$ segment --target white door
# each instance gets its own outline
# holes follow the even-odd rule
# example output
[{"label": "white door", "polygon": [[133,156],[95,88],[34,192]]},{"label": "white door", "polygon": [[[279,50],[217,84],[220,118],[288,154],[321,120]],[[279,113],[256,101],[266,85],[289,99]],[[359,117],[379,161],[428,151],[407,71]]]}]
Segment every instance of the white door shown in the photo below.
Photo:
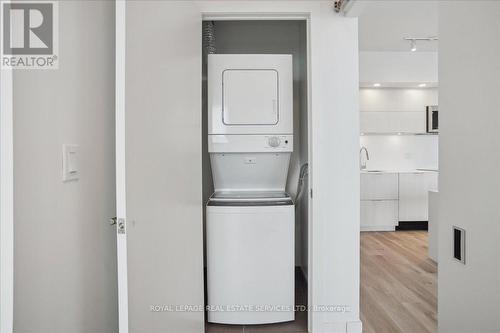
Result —
[{"label": "white door", "polygon": [[13,270],[14,260],[13,245],[14,241],[13,188],[13,106],[12,102],[13,90],[12,86],[13,74],[11,69],[2,69],[0,72],[0,277],[0,332],[5,333],[9,333],[13,332],[13,293],[14,275]]},{"label": "white door", "polygon": [[192,2],[174,1],[117,1],[117,53],[116,148],[117,170],[117,229],[120,333],[154,333],[158,332],[201,333],[204,328],[204,313],[193,308],[188,311],[181,306],[203,306],[203,270],[201,144],[201,15]]}]

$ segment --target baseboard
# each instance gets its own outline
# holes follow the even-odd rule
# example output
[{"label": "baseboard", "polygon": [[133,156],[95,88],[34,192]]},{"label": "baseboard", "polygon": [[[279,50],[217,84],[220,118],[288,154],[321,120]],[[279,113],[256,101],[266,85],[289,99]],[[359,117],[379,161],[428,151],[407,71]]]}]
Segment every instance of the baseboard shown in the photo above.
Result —
[{"label": "baseboard", "polygon": [[356,321],[354,322],[347,322],[346,329],[346,333],[362,333],[362,322],[360,321]]},{"label": "baseboard", "polygon": [[361,226],[360,229],[361,232],[380,231],[395,231],[395,226]]},{"label": "baseboard", "polygon": [[402,231],[421,230],[428,230],[428,221],[400,221],[398,225],[395,229],[398,231]]}]

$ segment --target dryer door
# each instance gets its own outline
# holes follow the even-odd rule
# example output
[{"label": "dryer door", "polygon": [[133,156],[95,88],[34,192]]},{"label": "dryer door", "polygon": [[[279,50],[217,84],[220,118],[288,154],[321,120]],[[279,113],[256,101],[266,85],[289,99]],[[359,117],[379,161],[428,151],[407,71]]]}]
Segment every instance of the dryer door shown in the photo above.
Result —
[{"label": "dryer door", "polygon": [[222,135],[231,134],[248,135],[263,134],[267,135],[274,134],[284,135],[293,134],[293,69],[292,56],[281,54],[276,55],[264,54],[257,55],[235,54],[209,54],[208,58],[207,71],[207,116],[208,134]]},{"label": "dryer door", "polygon": [[223,122],[227,125],[277,125],[279,114],[278,91],[278,71],[271,69],[242,69],[230,69],[224,71],[222,76],[223,84]]}]

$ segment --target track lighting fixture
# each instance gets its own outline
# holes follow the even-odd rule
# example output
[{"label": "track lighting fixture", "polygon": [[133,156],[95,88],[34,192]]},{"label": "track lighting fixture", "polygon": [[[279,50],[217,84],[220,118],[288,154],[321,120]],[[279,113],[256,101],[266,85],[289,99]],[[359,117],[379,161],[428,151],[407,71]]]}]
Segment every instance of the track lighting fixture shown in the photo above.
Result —
[{"label": "track lighting fixture", "polygon": [[439,37],[435,36],[431,36],[433,37],[405,37],[404,40],[410,41],[410,50],[413,52],[417,51],[417,41],[437,41]]}]

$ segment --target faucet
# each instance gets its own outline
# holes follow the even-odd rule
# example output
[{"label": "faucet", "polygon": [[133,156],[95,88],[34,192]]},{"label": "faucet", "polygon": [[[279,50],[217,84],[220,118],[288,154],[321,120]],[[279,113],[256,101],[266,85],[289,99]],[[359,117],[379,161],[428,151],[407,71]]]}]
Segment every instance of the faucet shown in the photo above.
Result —
[{"label": "faucet", "polygon": [[[361,170],[365,170],[366,168],[366,162],[370,159],[368,151],[366,147],[362,146],[359,153],[360,155],[360,168]],[[363,162],[362,156],[363,155],[361,155],[364,150],[366,158]]]}]

